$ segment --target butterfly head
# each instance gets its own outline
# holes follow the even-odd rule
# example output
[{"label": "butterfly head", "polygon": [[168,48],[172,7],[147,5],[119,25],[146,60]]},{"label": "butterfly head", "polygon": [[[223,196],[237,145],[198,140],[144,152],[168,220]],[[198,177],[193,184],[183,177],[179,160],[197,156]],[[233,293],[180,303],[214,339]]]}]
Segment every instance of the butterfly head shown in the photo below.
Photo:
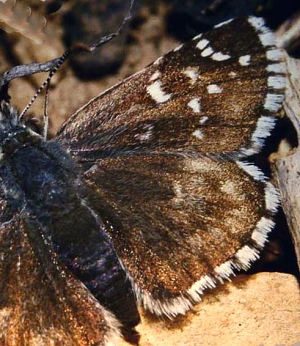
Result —
[{"label": "butterfly head", "polygon": [[0,143],[1,153],[9,155],[17,151],[21,147],[25,146],[28,142],[32,143],[33,141],[40,140],[40,136],[34,132],[20,120],[17,110],[6,102],[2,101],[0,104]]}]

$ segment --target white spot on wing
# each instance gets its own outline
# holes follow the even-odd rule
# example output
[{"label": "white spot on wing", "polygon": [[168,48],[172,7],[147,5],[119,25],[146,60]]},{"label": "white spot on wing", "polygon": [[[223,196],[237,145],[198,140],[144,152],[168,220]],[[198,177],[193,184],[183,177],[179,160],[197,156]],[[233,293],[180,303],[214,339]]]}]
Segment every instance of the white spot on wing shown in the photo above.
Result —
[{"label": "white spot on wing", "polygon": [[265,109],[271,111],[277,111],[282,107],[282,103],[284,100],[285,96],[282,94],[274,94],[268,93],[266,97],[265,103],[264,106]]},{"label": "white spot on wing", "polygon": [[215,275],[217,276],[219,280],[223,283],[223,280],[221,279],[229,279],[230,276],[234,275],[233,268],[231,261],[230,260],[216,267],[214,270]]},{"label": "white spot on wing", "polygon": [[183,44],[181,44],[181,45],[177,47],[172,51],[176,52],[180,50],[183,46]]},{"label": "white spot on wing", "polygon": [[251,239],[255,241],[259,246],[263,247],[266,241],[267,241],[268,235],[258,231],[259,230],[256,230],[252,233],[251,238]]},{"label": "white spot on wing", "polygon": [[251,56],[249,55],[243,55],[245,56],[241,56],[239,59],[239,64],[242,66],[248,66],[250,64],[250,60]]},{"label": "white spot on wing", "polygon": [[[191,309],[192,305],[191,301],[187,298],[180,296],[175,298],[160,300],[154,298],[150,293],[143,291],[135,284],[131,278],[130,278],[133,283],[133,286],[135,290],[137,299],[140,305],[144,306],[148,310],[152,313],[156,314],[157,316],[164,315],[171,319],[179,314],[184,314]],[[198,301],[200,298],[198,294]]]},{"label": "white spot on wing", "polygon": [[[273,116],[261,116],[258,120],[256,124],[256,128],[251,137],[251,140],[252,144],[250,148],[242,148],[241,151],[244,155],[249,156],[254,154],[258,152],[263,147],[265,140],[269,135],[270,137],[271,132],[274,128],[276,123],[276,118]],[[263,175],[261,179],[264,179]]]},{"label": "white spot on wing", "polygon": [[255,31],[261,31],[265,25],[265,23],[263,19],[264,18],[259,17],[251,16],[248,18],[248,22],[257,30]]},{"label": "white spot on wing", "polygon": [[230,59],[231,57],[230,55],[221,53],[222,52],[216,52],[218,53],[214,53],[211,58],[216,61],[222,61]]},{"label": "white spot on wing", "polygon": [[152,63],[156,65],[160,63],[160,62],[163,58],[164,57],[160,57],[158,58]]},{"label": "white spot on wing", "polygon": [[278,73],[282,73],[282,74],[286,72],[286,67],[284,63],[273,63],[275,64],[271,64],[267,66],[267,71],[270,72]]},{"label": "white spot on wing", "polygon": [[276,89],[281,89],[285,88],[286,82],[286,78],[282,76],[270,76],[268,79],[268,86],[273,88]]},{"label": "white spot on wing", "polygon": [[200,118],[199,122],[200,124],[204,124],[209,118],[208,116],[204,116]]},{"label": "white spot on wing", "polygon": [[219,87],[219,86],[215,84],[210,84],[212,85],[208,85],[207,88],[209,94],[221,93],[223,89]]},{"label": "white spot on wing", "polygon": [[266,178],[262,171],[256,166],[250,163],[243,161],[235,161],[238,166],[239,167],[245,171],[248,174],[253,177],[254,180],[259,181],[266,181]]},{"label": "white spot on wing", "polygon": [[199,130],[195,130],[192,134],[192,135],[201,140],[203,139],[203,135],[201,131]]},{"label": "white spot on wing", "polygon": [[161,81],[157,81],[147,87],[147,91],[152,98],[154,100],[158,103],[162,103],[167,101],[171,98],[172,94],[168,94],[163,91],[161,87],[162,87],[162,85]]},{"label": "white spot on wing", "polygon": [[253,248],[251,248],[247,245],[242,248],[236,253],[235,257],[240,264],[241,264],[240,268],[237,264],[236,266],[238,269],[248,269],[251,265],[252,262],[256,261],[259,257],[259,252],[257,249]]},{"label": "white spot on wing", "polygon": [[228,24],[231,22],[232,22],[233,19],[228,19],[230,20],[227,20],[218,24],[214,26],[214,28],[218,28]]},{"label": "white spot on wing", "polygon": [[189,101],[187,105],[196,113],[199,113],[201,108],[200,105],[199,99],[197,98],[192,99],[191,101]]},{"label": "white spot on wing", "polygon": [[250,17],[249,16],[248,21],[253,27],[257,32],[260,40],[263,45],[266,46],[270,46],[275,45],[275,39],[274,35],[265,25],[265,23],[263,19],[262,18],[254,17]]},{"label": "white spot on wing", "polygon": [[153,81],[159,78],[161,74],[159,71],[156,71],[150,78],[150,79],[148,80]]},{"label": "white spot on wing", "polygon": [[152,135],[153,135],[153,131],[152,131],[154,127],[153,125],[144,125],[143,129],[147,132],[136,134],[134,137],[140,141],[142,142],[146,142],[151,139]]},{"label": "white spot on wing", "polygon": [[272,116],[261,116],[258,120],[256,126],[256,128],[251,137],[252,141],[259,141],[259,139],[263,139],[267,137],[271,134],[271,132],[275,126],[276,120],[276,118]]},{"label": "white spot on wing", "polygon": [[267,55],[267,59],[271,61],[278,61],[282,60],[284,56],[282,51],[281,51],[278,49],[270,49],[272,50],[268,50],[266,54]]},{"label": "white spot on wing", "polygon": [[192,40],[197,40],[201,38],[202,37],[202,33],[198,34],[200,35],[195,36]]},{"label": "white spot on wing", "polygon": [[207,48],[201,52],[201,56],[204,57],[206,57],[212,54],[213,54],[214,51],[213,50],[211,47],[209,47]]},{"label": "white spot on wing", "polygon": [[[207,275],[206,275],[202,277],[201,278],[201,279],[192,285],[190,289],[189,289],[187,293],[194,298],[198,295],[203,293],[204,290],[210,288],[214,288],[216,287],[216,283],[215,279]],[[199,299],[200,298],[196,299],[199,300]]]},{"label": "white spot on wing", "polygon": [[278,190],[274,185],[269,182],[266,183],[265,193],[266,205],[266,209],[274,213],[276,212],[280,204],[280,194]]},{"label": "white spot on wing", "polygon": [[190,78],[193,85],[197,80],[199,75],[197,70],[192,68],[189,68],[182,72],[186,75],[186,76]]},{"label": "white spot on wing", "polygon": [[224,181],[220,189],[221,189],[221,191],[227,194],[232,196],[236,194],[238,194],[238,192],[236,188],[236,184],[234,182],[230,181],[226,180],[228,181]]},{"label": "white spot on wing", "polygon": [[263,33],[258,35],[261,42],[264,46],[271,46],[275,45],[275,38],[273,33],[271,32],[265,32],[267,33]]},{"label": "white spot on wing", "polygon": [[196,47],[197,48],[201,50],[205,48],[209,43],[209,41],[205,39],[200,40],[197,44]]}]

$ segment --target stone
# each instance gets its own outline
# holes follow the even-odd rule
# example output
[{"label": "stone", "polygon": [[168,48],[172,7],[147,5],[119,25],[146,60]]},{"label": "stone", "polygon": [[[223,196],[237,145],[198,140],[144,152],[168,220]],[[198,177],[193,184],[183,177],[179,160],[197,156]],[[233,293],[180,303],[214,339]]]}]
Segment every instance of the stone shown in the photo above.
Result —
[{"label": "stone", "polygon": [[[203,301],[196,305],[194,309],[185,316],[181,316],[173,321],[158,319],[142,312],[142,322],[137,328],[141,335],[141,340],[139,346],[215,346],[219,345],[226,346],[239,346],[243,345],[252,346],[300,346],[300,292],[297,280],[293,275],[281,273],[271,273],[263,272],[253,275],[239,275],[229,282],[203,296]],[[129,345],[124,342],[122,346]]]}]

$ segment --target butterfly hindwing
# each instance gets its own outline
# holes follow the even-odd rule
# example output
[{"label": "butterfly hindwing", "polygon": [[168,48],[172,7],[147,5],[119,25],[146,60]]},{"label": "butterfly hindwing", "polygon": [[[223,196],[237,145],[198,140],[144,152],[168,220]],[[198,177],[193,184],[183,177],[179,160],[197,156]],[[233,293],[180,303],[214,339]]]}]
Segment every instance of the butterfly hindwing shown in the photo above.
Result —
[{"label": "butterfly hindwing", "polygon": [[[185,312],[191,305],[191,301],[200,300],[200,295],[206,288],[215,286],[218,280],[230,277],[234,268],[247,269],[258,256],[259,251],[263,246],[267,235],[274,225],[270,217],[276,209],[277,199],[275,190],[271,185],[255,180],[239,167],[243,164],[230,161],[219,162],[206,158],[194,158],[163,155],[135,155],[102,160],[84,175],[84,180],[89,188],[87,196],[90,205],[102,218],[106,226],[106,230],[112,239],[116,249],[134,283],[140,302],[148,309],[157,314],[166,314],[170,316]],[[247,166],[254,172],[255,166]],[[257,178],[261,174],[257,171]]]}]

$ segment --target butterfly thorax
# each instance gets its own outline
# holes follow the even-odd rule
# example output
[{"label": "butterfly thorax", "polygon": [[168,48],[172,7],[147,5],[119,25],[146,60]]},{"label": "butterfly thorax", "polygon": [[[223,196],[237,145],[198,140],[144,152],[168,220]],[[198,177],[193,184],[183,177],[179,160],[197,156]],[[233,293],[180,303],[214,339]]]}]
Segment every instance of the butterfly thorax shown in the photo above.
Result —
[{"label": "butterfly thorax", "polygon": [[38,206],[39,211],[46,208],[57,210],[66,207],[76,196],[73,180],[74,180],[74,165],[66,152],[62,149],[58,143],[51,141],[45,141],[38,135],[19,121],[14,110],[10,109],[10,114],[7,114],[8,109],[0,109],[0,115],[2,119],[0,127],[0,140],[2,152],[2,160],[3,164],[9,166],[16,181],[16,185],[22,189],[26,197],[27,205]]}]

